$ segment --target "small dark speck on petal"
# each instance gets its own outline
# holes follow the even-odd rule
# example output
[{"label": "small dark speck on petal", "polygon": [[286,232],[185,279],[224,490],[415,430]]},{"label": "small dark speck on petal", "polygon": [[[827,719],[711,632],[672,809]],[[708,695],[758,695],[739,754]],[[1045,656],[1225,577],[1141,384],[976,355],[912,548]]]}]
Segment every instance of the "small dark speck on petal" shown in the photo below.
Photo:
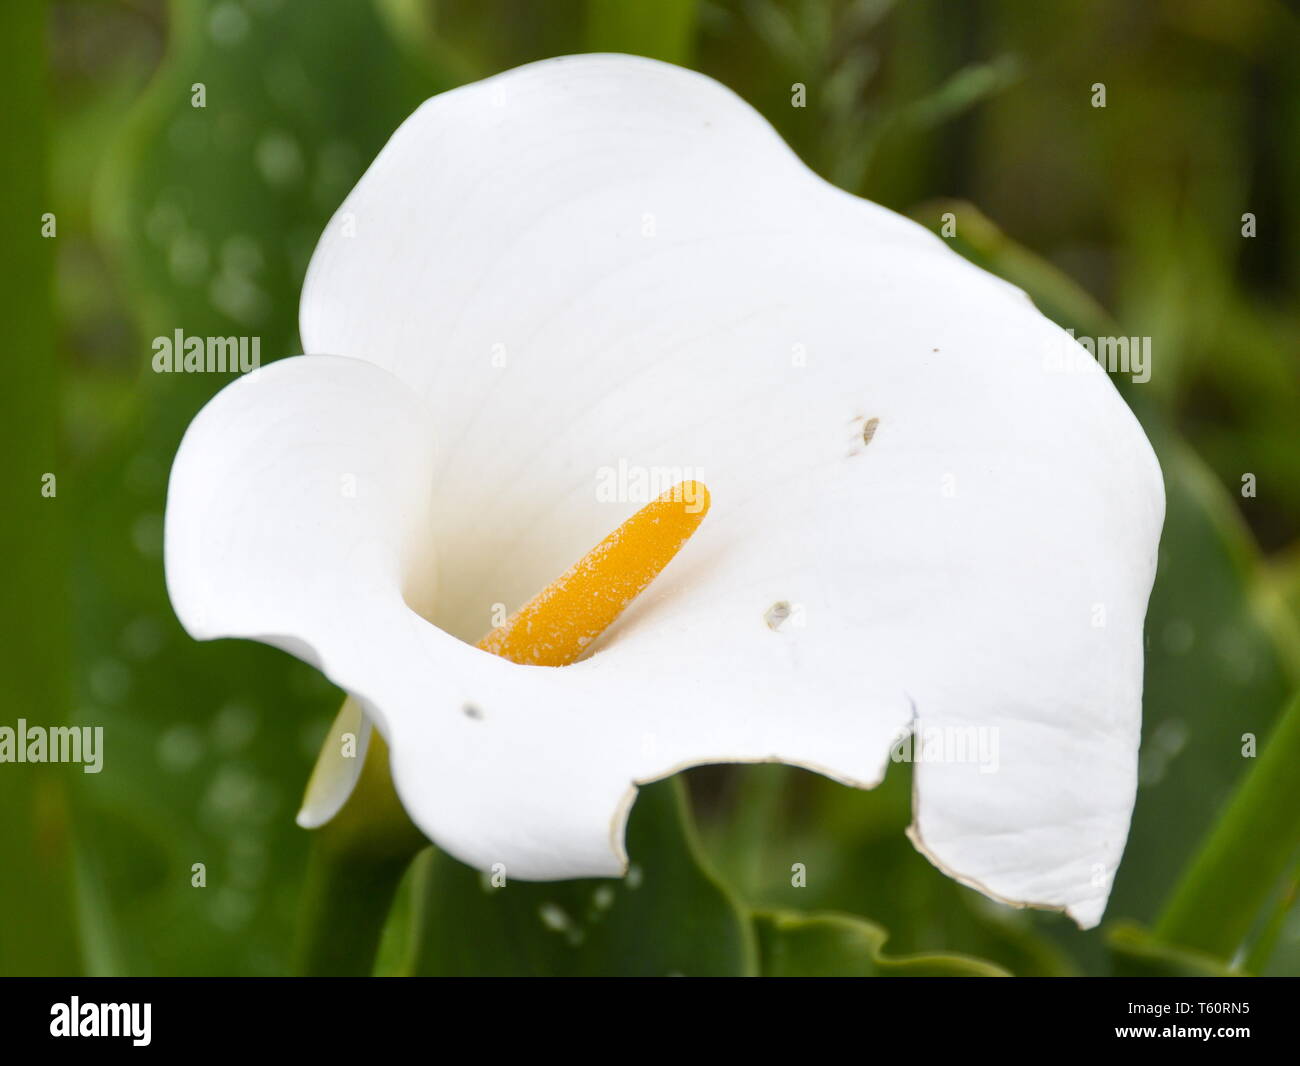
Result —
[{"label": "small dark speck on petal", "polygon": [[482,712],[476,705],[466,703],[463,707],[463,712],[466,717],[477,721],[482,720],[484,716]]},{"label": "small dark speck on petal", "polygon": [[765,613],[764,618],[768,628],[777,631],[790,616],[792,612],[791,605],[786,601],[779,601],[771,606]]}]

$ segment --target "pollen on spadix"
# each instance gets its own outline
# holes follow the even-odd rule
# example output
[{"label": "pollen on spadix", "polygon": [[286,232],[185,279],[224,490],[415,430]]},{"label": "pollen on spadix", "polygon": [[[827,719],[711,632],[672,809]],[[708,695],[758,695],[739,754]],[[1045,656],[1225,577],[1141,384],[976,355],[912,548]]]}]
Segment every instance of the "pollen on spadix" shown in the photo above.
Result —
[{"label": "pollen on spadix", "polygon": [[646,505],[528,603],[478,642],[479,648],[520,664],[562,666],[575,662],[657,576],[693,534],[709,509],[710,495],[701,482],[685,480]]}]

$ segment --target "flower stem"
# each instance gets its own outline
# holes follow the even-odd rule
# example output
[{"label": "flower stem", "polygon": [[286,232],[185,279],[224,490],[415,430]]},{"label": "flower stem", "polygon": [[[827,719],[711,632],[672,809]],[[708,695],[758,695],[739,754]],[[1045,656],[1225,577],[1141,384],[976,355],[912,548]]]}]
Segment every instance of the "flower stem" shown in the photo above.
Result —
[{"label": "flower stem", "polygon": [[1166,942],[1202,951],[1227,961],[1236,956],[1266,901],[1271,898],[1300,846],[1300,744],[1300,696],[1288,705],[1254,766],[1249,771],[1174,890],[1155,928],[1156,935]]},{"label": "flower stem", "polygon": [[311,976],[369,975],[373,969],[384,927],[396,890],[412,859],[428,843],[405,814],[393,788],[388,765],[388,748],[377,730],[371,736],[360,777],[348,802],[328,824],[314,831],[299,922],[297,969],[300,974]]},{"label": "flower stem", "polygon": [[1262,974],[1281,938],[1290,913],[1300,896],[1300,862],[1295,867],[1284,881],[1275,903],[1271,905],[1271,912],[1251,947],[1244,964],[1247,973]]}]

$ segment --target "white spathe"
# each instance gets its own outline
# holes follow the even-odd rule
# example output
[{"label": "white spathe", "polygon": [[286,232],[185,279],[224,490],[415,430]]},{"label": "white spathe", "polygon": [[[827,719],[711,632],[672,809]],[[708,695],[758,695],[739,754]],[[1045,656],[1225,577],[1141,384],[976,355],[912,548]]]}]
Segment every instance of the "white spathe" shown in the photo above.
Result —
[{"label": "white spathe", "polygon": [[[528,880],[620,874],[623,830],[636,786],[694,764],[779,759],[867,788],[882,779],[894,739],[911,727],[996,737],[996,772],[969,760],[918,764],[913,840],[944,871],[1000,900],[1065,910],[1085,927],[1099,921],[1124,845],[1135,792],[1142,681],[1142,630],[1164,511],[1161,472],[1140,427],[1100,368],[1061,373],[1066,336],[1014,288],[971,265],[918,225],[830,186],[806,169],[758,114],[721,85],[699,74],[637,57],[598,55],[547,60],[432,98],[400,127],[326,229],[303,285],[300,328],[305,351],[229,384],[192,422],[172,470],[166,529],[167,583],[179,618],[195,638],[255,638],[291,650],[356,697],[390,744],[394,782],[411,818],[439,845],[466,862]],[[685,472],[708,483],[714,507],[694,539],[584,662],[560,669],[511,665],[467,644],[491,627],[494,603],[516,609],[640,506],[642,499],[602,502],[599,479],[620,468]],[[303,824],[326,821],[345,799],[356,767],[313,787]]]}]

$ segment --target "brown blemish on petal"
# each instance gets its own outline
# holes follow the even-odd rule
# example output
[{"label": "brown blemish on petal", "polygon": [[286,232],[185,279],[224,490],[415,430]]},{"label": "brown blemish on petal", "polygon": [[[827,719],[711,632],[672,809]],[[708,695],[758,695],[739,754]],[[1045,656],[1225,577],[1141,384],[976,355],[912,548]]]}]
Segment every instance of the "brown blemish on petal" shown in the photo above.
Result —
[{"label": "brown blemish on petal", "polygon": [[765,613],[764,618],[768,628],[777,632],[792,613],[791,605],[786,601],[779,601],[771,606]]},{"label": "brown blemish on petal", "polygon": [[862,440],[864,445],[870,444],[881,419],[873,417],[864,424],[862,432]]}]

